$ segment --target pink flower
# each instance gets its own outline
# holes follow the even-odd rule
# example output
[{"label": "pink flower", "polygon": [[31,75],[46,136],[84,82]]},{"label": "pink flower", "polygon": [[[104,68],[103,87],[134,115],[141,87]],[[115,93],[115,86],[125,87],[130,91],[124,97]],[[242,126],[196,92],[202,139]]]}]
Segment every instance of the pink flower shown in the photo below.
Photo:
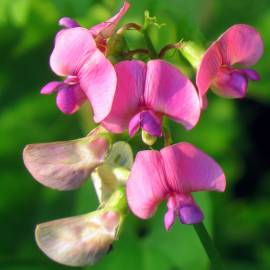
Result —
[{"label": "pink flower", "polygon": [[[261,56],[263,52],[263,42],[259,33],[251,26],[242,24],[238,24],[231,27],[224,33],[207,50],[203,57],[197,73],[196,81],[198,88],[202,106],[205,107],[206,97],[207,90],[211,87],[215,93],[221,96],[231,98],[241,98],[246,95],[248,80],[259,80],[260,78],[257,72],[247,68],[255,64]],[[234,67],[235,64],[243,66],[243,68]]]},{"label": "pink flower", "polygon": [[191,81],[180,72],[177,68],[163,60],[150,60],[147,64],[136,59],[131,61],[123,61],[115,65],[117,77],[117,85],[116,92],[111,111],[102,123],[105,128],[114,133],[120,133],[128,128],[131,137],[141,128],[153,136],[162,136],[162,116],[165,115],[178,122],[184,125],[186,129],[191,129],[198,121],[200,114],[200,109],[198,96],[196,90]]},{"label": "pink flower", "polygon": [[143,219],[149,218],[154,214],[159,203],[163,200],[167,199],[167,204],[168,210],[164,218],[165,226],[168,231],[174,222],[176,217],[179,217],[180,221],[185,224],[193,224],[201,222],[203,218],[203,214],[192,197],[191,193],[199,191],[224,191],[226,183],[225,177],[223,172],[219,165],[211,158],[201,151],[189,143],[183,142],[164,148],[160,151],[142,151],[137,154],[127,185],[127,196],[128,204],[132,212],[137,216]]},{"label": "pink flower", "polygon": [[95,26],[89,30],[84,28],[80,27],[78,23],[69,18],[63,18],[58,22],[67,28],[58,33],[55,40],[55,46],[50,59],[50,63],[52,70],[58,75],[66,78],[63,82],[54,81],[49,83],[42,88],[41,93],[46,94],[57,93],[56,102],[59,109],[66,114],[71,114],[77,111],[83,102],[88,99],[91,103],[94,114],[94,121],[99,122],[107,116],[111,108],[115,92],[116,82],[116,75],[113,66],[103,53],[105,49],[106,39],[112,35],[118,22],[128,9],[129,5],[126,1],[119,13],[107,21]]}]

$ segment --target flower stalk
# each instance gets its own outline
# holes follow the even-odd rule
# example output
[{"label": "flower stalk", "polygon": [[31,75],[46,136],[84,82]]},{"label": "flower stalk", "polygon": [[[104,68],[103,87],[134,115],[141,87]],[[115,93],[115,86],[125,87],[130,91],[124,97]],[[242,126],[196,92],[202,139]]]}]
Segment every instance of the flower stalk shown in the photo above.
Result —
[{"label": "flower stalk", "polygon": [[201,222],[202,223],[195,224],[193,225],[196,232],[212,264],[213,270],[225,270],[225,268],[223,264],[219,253],[205,227],[203,223]]}]

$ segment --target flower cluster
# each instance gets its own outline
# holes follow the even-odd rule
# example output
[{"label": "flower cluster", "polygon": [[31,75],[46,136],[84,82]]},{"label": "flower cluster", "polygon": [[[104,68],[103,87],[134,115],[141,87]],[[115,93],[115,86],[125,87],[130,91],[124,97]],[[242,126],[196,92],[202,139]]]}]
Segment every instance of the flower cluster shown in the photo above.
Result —
[{"label": "flower cluster", "polygon": [[[144,219],[150,218],[154,214],[159,203],[166,199],[168,209],[164,217],[165,228],[169,231],[177,216],[182,224],[199,224],[204,218],[203,213],[192,197],[192,192],[207,191],[224,191],[226,184],[225,176],[220,166],[209,156],[189,143],[183,142],[170,145],[170,139],[164,129],[164,116],[182,125],[185,129],[190,130],[198,123],[201,113],[207,106],[206,94],[209,88],[219,95],[231,98],[241,98],[246,95],[248,80],[260,80],[257,72],[248,68],[257,62],[263,51],[263,43],[259,33],[251,26],[240,24],[232,26],[213,43],[203,55],[192,55],[194,59],[199,59],[198,65],[190,59],[190,64],[197,69],[196,85],[175,66],[161,58],[168,49],[177,48],[184,52],[191,43],[170,44],[165,46],[159,54],[154,51],[147,29],[150,23],[146,21],[144,27],[134,23],[126,24],[117,30],[117,25],[129,8],[129,2],[124,2],[123,6],[116,15],[106,21],[87,29],[81,26],[71,18],[62,18],[58,23],[64,28],[57,33],[53,51],[50,58],[51,69],[64,80],[50,82],[42,88],[41,93],[46,94],[56,93],[56,104],[64,114],[74,114],[85,101],[90,103],[93,113],[93,120],[100,125],[83,138],[77,140],[29,145],[24,150],[23,156],[25,165],[34,178],[45,186],[60,190],[69,190],[78,188],[91,176],[100,204],[98,210],[84,215],[57,220],[38,225],[36,229],[36,239],[39,246],[49,257],[60,263],[73,266],[92,265],[108,251],[113,241],[116,240],[128,208],[138,217]],[[110,133],[122,133],[127,130],[131,138],[141,129],[143,141],[149,145],[154,144],[157,138],[165,136],[164,148],[157,150],[144,150],[138,152],[134,161],[131,147],[125,142],[115,142]],[[129,51],[124,36],[125,30],[134,29],[145,36],[147,48]],[[143,61],[133,56],[137,53],[144,53],[149,57],[148,61]]]}]

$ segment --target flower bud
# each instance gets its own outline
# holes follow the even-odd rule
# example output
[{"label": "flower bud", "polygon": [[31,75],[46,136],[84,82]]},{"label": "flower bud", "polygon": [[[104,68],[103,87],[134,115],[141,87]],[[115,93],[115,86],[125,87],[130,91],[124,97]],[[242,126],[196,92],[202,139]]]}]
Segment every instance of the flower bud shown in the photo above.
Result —
[{"label": "flower bud", "polygon": [[151,146],[156,142],[157,138],[156,136],[153,136],[149,133],[143,130],[142,131],[141,135],[142,137],[142,141],[146,144],[150,146]]}]

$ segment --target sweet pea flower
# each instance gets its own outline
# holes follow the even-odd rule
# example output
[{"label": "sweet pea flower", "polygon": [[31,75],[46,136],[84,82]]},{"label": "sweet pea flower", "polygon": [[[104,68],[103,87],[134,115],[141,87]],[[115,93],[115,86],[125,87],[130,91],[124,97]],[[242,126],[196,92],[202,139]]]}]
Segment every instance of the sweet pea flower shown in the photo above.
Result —
[{"label": "sweet pea flower", "polygon": [[116,190],[104,204],[99,206],[97,210],[83,215],[59,219],[37,225],[35,232],[36,241],[40,249],[50,258],[59,263],[71,266],[78,266],[93,265],[103,257],[107,253],[108,253],[113,243],[117,238],[120,229],[125,218],[127,206],[125,192],[123,188],[120,188]]},{"label": "sweet pea flower", "polygon": [[167,205],[168,209],[164,219],[165,227],[168,231],[178,216],[182,224],[195,224],[203,221],[203,213],[196,204],[191,194],[192,192],[203,191],[217,191],[221,192],[225,190],[226,180],[223,172],[219,165],[210,157],[189,143],[183,142],[163,148],[160,152],[151,150],[138,152],[128,180],[126,189],[128,204],[132,212],[141,219],[148,219],[154,214],[159,203],[163,200],[167,199]]},{"label": "sweet pea flower", "polygon": [[112,211],[97,210],[97,211],[79,216],[65,218],[47,222],[37,225],[35,232],[36,241],[40,249],[49,257],[53,260],[59,263],[70,266],[81,266],[92,265],[99,261],[109,250],[114,240],[116,240],[118,230],[120,223],[120,214],[116,212]]},{"label": "sweet pea flower", "polygon": [[96,46],[95,40],[87,29],[81,27],[77,27],[60,31],[56,37],[55,46],[50,58],[50,64],[53,71],[58,75],[67,78],[62,82],[58,82],[54,81],[49,83],[42,88],[41,93],[46,94],[57,93],[56,101],[57,105],[61,111],[67,114],[71,114],[77,111],[81,104],[87,99],[90,101],[94,114],[94,121],[99,122],[107,116],[110,110],[115,92],[116,82],[116,75],[112,64]]},{"label": "sweet pea flower", "polygon": [[[250,80],[256,81],[260,79],[259,74],[255,71],[248,68],[256,63],[260,58],[263,52],[263,42],[259,33],[251,26],[243,24],[238,24],[232,26],[215,41],[206,51],[202,59],[197,73],[196,82],[199,92],[202,107],[206,107],[206,96],[207,90],[211,87],[215,93],[221,96],[229,98],[243,98],[246,94],[249,79]],[[240,65],[243,68],[239,68]]]},{"label": "sweet pea flower", "polygon": [[162,117],[165,115],[174,120],[184,125],[185,129],[190,129],[194,127],[198,120],[200,115],[200,110],[199,99],[195,88],[190,80],[180,72],[177,68],[163,60],[152,60],[147,63],[138,60],[122,61],[115,65],[117,77],[117,84],[115,96],[113,103],[111,113],[101,122],[105,128],[114,133],[120,133],[128,128],[130,137],[135,135],[139,128],[155,137],[162,136]]},{"label": "sweet pea flower", "polygon": [[113,66],[104,54],[106,51],[106,43],[108,38],[114,33],[116,26],[119,21],[129,8],[128,2],[125,2],[123,6],[117,14],[107,21],[93,27],[89,30],[81,27],[77,22],[67,17],[60,19],[59,24],[68,29],[61,30],[56,36],[54,49],[50,58],[50,65],[52,69],[57,75],[65,77],[63,82],[54,81],[49,83],[42,88],[41,94],[46,94],[57,93],[56,104],[61,111],[66,114],[72,114],[77,111],[84,101],[89,100],[92,106],[95,122],[99,122],[107,116],[111,108],[115,91],[116,83],[116,75]]}]

